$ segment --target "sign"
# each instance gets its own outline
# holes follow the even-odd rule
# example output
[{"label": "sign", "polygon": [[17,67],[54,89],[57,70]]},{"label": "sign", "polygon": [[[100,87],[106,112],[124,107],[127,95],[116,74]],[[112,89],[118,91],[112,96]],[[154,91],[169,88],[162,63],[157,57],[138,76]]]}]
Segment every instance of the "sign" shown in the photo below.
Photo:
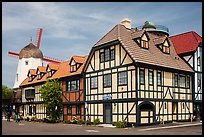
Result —
[{"label": "sign", "polygon": [[112,95],[110,94],[105,94],[107,95],[103,95],[103,100],[108,100],[112,99]]}]

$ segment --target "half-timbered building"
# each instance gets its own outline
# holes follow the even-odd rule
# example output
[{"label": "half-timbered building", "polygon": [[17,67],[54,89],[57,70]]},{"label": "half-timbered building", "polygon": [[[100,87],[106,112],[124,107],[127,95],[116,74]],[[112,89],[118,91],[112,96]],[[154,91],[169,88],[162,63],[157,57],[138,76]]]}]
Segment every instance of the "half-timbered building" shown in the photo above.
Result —
[{"label": "half-timbered building", "polygon": [[169,37],[170,38],[174,45],[177,53],[185,62],[189,64],[192,69],[194,70],[193,85],[193,93],[194,111],[194,115],[199,118],[199,116],[202,120],[202,37],[197,34],[197,33],[193,31],[189,31],[191,32],[188,32]]},{"label": "half-timbered building", "polygon": [[163,31],[147,21],[141,29],[135,28],[131,28],[131,20],[126,19],[114,27],[93,46],[90,52],[83,70],[85,86],[85,100],[87,104],[86,111],[85,110],[86,117],[84,118],[93,120],[99,118],[102,123],[112,123],[124,120],[128,121],[128,123],[137,125],[146,124],[150,124],[162,122],[183,121],[189,120],[193,113],[192,94],[192,79],[193,71],[176,53],[174,46],[168,36],[168,31]]},{"label": "half-timbered building", "polygon": [[37,69],[30,69],[28,72],[27,78],[22,82],[20,86],[22,91],[22,102],[21,106],[20,111],[23,111],[23,114],[25,117],[28,112],[30,116],[35,116],[36,118],[41,119],[46,118],[49,112],[46,108],[43,103],[43,99],[40,97],[41,93],[40,89],[46,81],[48,79],[58,79],[61,83],[62,87],[62,91],[63,113],[63,120],[69,120],[74,116],[75,116],[82,119],[84,118],[84,104],[83,106],[84,101],[83,84],[83,80],[81,72],[82,72],[83,64],[86,60],[86,56],[73,56],[70,60],[60,63],[49,63],[46,67],[40,66],[39,65]]}]

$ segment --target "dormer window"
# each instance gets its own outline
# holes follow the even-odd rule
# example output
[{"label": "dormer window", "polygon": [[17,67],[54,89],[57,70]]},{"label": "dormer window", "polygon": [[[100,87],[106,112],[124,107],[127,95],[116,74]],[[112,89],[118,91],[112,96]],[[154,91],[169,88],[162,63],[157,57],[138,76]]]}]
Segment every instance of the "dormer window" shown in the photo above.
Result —
[{"label": "dormer window", "polygon": [[150,40],[149,36],[148,36],[146,31],[141,31],[137,32],[133,38],[133,39],[141,48],[148,49],[149,47],[149,40]]},{"label": "dormer window", "polygon": [[76,64],[70,66],[70,71],[72,72],[76,72],[77,67]]},{"label": "dormer window", "polygon": [[32,76],[29,76],[29,82],[33,81],[32,80]]},{"label": "dormer window", "polygon": [[47,72],[47,77],[51,77],[52,75],[52,74],[51,70]]},{"label": "dormer window", "polygon": [[162,46],[163,53],[168,53],[169,55],[170,51],[170,47],[166,39]]},{"label": "dormer window", "polygon": [[148,43],[148,41],[142,40],[141,43],[141,47],[144,48],[148,49],[149,48]]},{"label": "dormer window", "polygon": [[155,44],[163,53],[170,54],[170,45],[167,37],[162,37],[154,40]]},{"label": "dormer window", "polygon": [[[36,73],[32,71],[34,70],[30,70],[27,76],[28,76],[29,80],[28,81],[30,82],[34,79],[36,74]],[[33,73],[34,73],[35,73],[34,75]]]},{"label": "dormer window", "polygon": [[167,46],[163,46],[163,52],[165,53],[169,53],[169,47]]},{"label": "dormer window", "polygon": [[52,76],[52,72],[50,68],[48,66],[47,73],[47,78],[51,77]]}]

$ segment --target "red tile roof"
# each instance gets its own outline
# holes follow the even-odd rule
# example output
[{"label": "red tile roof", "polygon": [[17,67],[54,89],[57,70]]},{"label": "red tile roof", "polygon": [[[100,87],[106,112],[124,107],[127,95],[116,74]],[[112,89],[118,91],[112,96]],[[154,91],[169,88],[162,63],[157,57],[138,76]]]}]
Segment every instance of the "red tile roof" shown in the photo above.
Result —
[{"label": "red tile roof", "polygon": [[197,47],[198,47],[199,43],[202,42],[202,37],[195,32],[193,31],[189,31],[191,32],[188,32],[180,34],[173,36],[170,37],[171,40],[175,47],[177,54],[181,54],[191,52],[195,52]]},{"label": "red tile roof", "polygon": [[34,69],[29,69],[28,73],[30,73],[32,75],[36,75],[36,71],[38,70]]},{"label": "red tile roof", "polygon": [[40,66],[38,66],[37,68],[37,72],[38,71],[45,73],[46,73],[46,67]]},{"label": "red tile roof", "polygon": [[[53,79],[65,77],[70,76],[81,74],[85,63],[88,56],[75,56],[76,61],[77,60],[81,60],[79,61],[84,63],[78,68],[76,72],[72,72],[71,74],[70,69],[70,64],[69,66],[70,60],[62,62],[57,64],[49,63],[48,65],[52,64],[51,67],[56,69],[56,65],[57,66],[57,70],[56,71],[49,79]],[[44,75],[41,79],[37,79],[37,77],[36,77],[30,82],[29,83],[29,78],[27,78],[20,84],[21,88],[22,86],[26,86],[32,84],[36,84],[41,82],[45,82],[48,79],[46,75]]]}]

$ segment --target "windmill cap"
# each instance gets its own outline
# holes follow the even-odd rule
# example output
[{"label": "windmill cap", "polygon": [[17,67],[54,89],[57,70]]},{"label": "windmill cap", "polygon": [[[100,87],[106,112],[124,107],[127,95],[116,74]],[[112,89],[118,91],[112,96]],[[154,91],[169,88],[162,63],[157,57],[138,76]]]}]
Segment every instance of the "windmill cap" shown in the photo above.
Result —
[{"label": "windmill cap", "polygon": [[19,54],[19,59],[26,58],[41,58],[42,59],[43,58],[43,54],[42,54],[41,50],[31,43],[29,44],[22,49]]}]

